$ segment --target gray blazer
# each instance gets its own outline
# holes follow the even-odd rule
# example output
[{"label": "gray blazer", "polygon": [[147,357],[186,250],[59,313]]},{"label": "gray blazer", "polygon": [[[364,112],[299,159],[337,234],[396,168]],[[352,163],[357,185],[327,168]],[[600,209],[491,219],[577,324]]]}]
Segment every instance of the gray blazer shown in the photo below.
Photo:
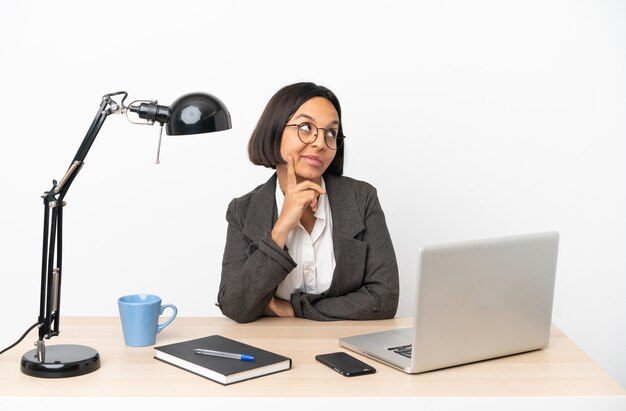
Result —
[{"label": "gray blazer", "polygon": [[[394,250],[375,188],[367,183],[350,178],[325,175],[324,177],[332,214],[333,226],[332,238],[336,264],[330,288],[322,294],[310,294],[296,292],[290,296],[296,316],[316,320],[364,320],[394,318],[397,309],[399,293],[398,269]],[[249,193],[230,202],[227,213],[228,228],[218,295],[218,305],[224,315],[238,322],[251,322],[262,316],[265,308],[275,293],[277,287],[296,265],[286,249],[280,248],[271,238],[271,232],[278,215],[275,198],[277,178],[275,173],[265,184],[259,186]]]}]

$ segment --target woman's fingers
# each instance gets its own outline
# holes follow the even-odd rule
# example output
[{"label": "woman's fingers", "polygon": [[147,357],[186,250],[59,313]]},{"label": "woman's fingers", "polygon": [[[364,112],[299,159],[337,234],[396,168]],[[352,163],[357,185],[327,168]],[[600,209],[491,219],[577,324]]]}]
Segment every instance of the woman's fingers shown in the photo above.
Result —
[{"label": "woman's fingers", "polygon": [[288,155],[287,168],[287,189],[294,187],[297,185],[297,180],[295,170],[295,166],[293,157],[290,155],[289,157]]},{"label": "woman's fingers", "polygon": [[301,192],[312,191],[316,192],[316,196],[322,194],[326,194],[325,190],[319,185],[311,181],[307,180],[306,180],[292,187],[290,191],[293,192]]},{"label": "woman's fingers", "polygon": [[312,188],[310,189],[306,189],[292,194],[293,202],[297,205],[303,210],[308,206],[317,206],[319,195],[325,193],[319,188],[320,192],[316,189]]}]

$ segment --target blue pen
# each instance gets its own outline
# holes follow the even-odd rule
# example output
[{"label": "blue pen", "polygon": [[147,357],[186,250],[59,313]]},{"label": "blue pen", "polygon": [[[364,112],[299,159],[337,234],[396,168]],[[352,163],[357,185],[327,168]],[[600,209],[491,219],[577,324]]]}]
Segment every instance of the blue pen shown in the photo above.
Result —
[{"label": "blue pen", "polygon": [[255,359],[254,357],[249,355],[232,353],[203,349],[198,348],[193,351],[198,354],[205,355],[222,357],[242,360],[245,361],[254,361]]}]

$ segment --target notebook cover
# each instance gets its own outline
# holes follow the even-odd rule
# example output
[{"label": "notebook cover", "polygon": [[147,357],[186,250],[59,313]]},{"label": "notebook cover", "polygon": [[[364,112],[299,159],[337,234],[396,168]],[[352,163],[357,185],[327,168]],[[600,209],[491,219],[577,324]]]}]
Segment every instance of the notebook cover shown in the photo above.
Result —
[{"label": "notebook cover", "polygon": [[[206,337],[155,347],[156,353],[155,358],[192,372],[187,367],[187,363],[194,364],[215,372],[225,377],[225,382],[216,380],[206,375],[201,375],[220,383],[227,384],[243,380],[238,378],[236,374],[256,369],[261,375],[254,376],[254,378],[271,373],[291,369],[291,359],[275,353],[218,335],[212,335]],[[196,354],[193,350],[200,348],[233,353],[250,355],[255,357],[255,361],[245,361],[234,359]],[[282,369],[265,372],[261,369],[283,361],[288,361],[287,365]],[[177,364],[173,364],[165,359],[159,357],[159,352],[168,354],[181,360]]]}]

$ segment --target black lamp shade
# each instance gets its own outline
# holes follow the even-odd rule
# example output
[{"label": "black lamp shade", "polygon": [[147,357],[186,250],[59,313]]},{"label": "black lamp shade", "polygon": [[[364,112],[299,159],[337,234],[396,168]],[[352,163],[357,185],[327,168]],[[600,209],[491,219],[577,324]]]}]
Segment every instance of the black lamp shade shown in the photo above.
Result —
[{"label": "black lamp shade", "polygon": [[175,101],[170,106],[170,118],[166,125],[166,133],[169,135],[183,135],[205,133],[226,130],[232,128],[230,114],[228,110],[221,100],[211,94],[203,93],[191,93],[182,96]]}]

